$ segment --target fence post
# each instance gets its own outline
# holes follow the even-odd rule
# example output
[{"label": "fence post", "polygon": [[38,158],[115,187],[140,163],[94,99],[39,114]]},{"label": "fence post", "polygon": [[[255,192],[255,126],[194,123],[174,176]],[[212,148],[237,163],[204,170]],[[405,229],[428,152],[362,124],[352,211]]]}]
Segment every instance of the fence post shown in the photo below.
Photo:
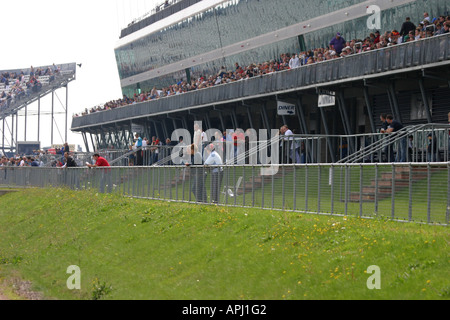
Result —
[{"label": "fence post", "polygon": [[360,164],[360,176],[359,183],[360,183],[359,187],[360,191],[359,198],[359,216],[362,217],[363,215],[363,201],[362,197],[363,193],[363,166],[364,165]]},{"label": "fence post", "polygon": [[450,218],[450,162],[448,162],[447,165],[448,180],[447,183],[447,203],[446,218],[445,222],[448,226]]},{"label": "fence post", "polygon": [[408,217],[409,221],[412,221],[412,200],[413,182],[413,174],[412,176],[413,168],[411,162],[409,164],[409,200]]},{"label": "fence post", "polygon": [[335,213],[334,212],[334,164],[331,164],[329,176],[329,182],[331,185],[331,214]]},{"label": "fence post", "polygon": [[318,166],[317,171],[318,169],[318,198],[317,209],[317,213],[320,213],[321,209],[321,170],[322,168],[319,162]]},{"label": "fence post", "polygon": [[391,185],[392,183],[391,190],[391,218],[394,219],[395,219],[395,173],[396,175],[395,164],[393,163],[391,164],[392,168],[392,176]]},{"label": "fence post", "polygon": [[431,166],[429,162],[427,165],[427,222],[430,223],[431,221],[431,203],[430,199],[431,195]]}]

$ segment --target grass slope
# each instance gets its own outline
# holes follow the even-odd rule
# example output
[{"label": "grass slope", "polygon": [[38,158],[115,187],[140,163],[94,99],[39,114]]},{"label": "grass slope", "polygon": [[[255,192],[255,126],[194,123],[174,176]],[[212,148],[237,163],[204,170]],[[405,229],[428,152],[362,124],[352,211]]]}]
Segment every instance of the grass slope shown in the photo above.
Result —
[{"label": "grass slope", "polygon": [[[252,209],[231,208],[131,199],[116,195],[107,195],[61,189],[30,189],[0,197],[0,280],[19,275],[24,280],[32,281],[35,290],[42,292],[47,298],[66,299],[81,299],[232,300],[241,299],[274,300],[331,299],[450,299],[449,232],[448,227],[392,222],[382,219],[368,220],[350,216],[346,217],[321,216]],[[68,290],[66,282],[70,275],[66,270],[72,264],[81,268],[81,290]],[[379,265],[381,272],[381,290],[369,290],[366,285],[369,278],[368,266]]]}]

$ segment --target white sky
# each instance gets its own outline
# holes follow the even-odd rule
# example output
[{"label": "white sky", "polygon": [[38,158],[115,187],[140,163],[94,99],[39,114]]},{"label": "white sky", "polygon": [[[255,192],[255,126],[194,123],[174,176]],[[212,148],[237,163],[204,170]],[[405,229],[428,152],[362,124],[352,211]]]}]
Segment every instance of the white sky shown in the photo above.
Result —
[{"label": "white sky", "polygon": [[[69,96],[68,139],[70,144],[80,145],[84,148],[84,144],[80,134],[75,134],[70,131],[72,115],[102,103],[117,99],[122,96],[114,52],[114,47],[119,38],[121,29],[135,19],[142,16],[163,2],[163,0],[81,0],[76,1],[46,0],[33,0],[11,1],[2,1],[0,16],[2,25],[0,63],[0,70],[22,69],[47,65],[67,63],[82,63],[82,68],[77,68],[76,80],[69,84]],[[28,107],[27,141],[35,141],[37,137],[37,116],[31,116],[37,109],[37,103]],[[41,129],[40,133],[41,147],[51,146],[50,129],[51,115],[41,115]],[[54,116],[58,125],[54,127],[53,143],[63,143],[65,126],[64,114]],[[64,88],[55,92],[55,112],[64,112],[66,97]],[[51,112],[51,95],[41,100],[41,112]],[[18,140],[23,142],[25,134],[24,116],[19,118]],[[6,126],[6,136],[9,141],[11,136]],[[7,122],[11,128],[10,118]]]}]

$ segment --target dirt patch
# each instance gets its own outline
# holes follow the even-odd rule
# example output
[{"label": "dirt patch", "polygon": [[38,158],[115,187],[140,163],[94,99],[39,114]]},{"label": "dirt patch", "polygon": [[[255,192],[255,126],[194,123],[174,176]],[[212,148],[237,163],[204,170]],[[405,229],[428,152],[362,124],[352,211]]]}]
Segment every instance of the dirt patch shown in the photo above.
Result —
[{"label": "dirt patch", "polygon": [[2,287],[10,289],[11,292],[14,292],[15,297],[12,298],[16,300],[15,298],[26,300],[43,300],[43,294],[32,290],[32,283],[28,281],[25,281],[15,278],[16,279],[4,280],[0,288],[0,300],[12,300],[3,293],[7,291],[4,289],[2,293]]}]

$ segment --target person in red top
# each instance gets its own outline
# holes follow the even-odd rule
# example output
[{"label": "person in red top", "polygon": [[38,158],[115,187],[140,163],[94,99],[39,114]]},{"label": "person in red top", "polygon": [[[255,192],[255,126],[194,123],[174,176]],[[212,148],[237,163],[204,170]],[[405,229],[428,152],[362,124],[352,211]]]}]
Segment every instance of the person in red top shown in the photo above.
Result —
[{"label": "person in red top", "polygon": [[99,155],[100,154],[94,154],[93,159],[97,162],[94,165],[90,164],[87,163],[87,166],[91,168],[102,167],[110,167],[110,166],[107,160]]},{"label": "person in red top", "polygon": [[[111,170],[110,165],[106,159],[102,157],[98,154],[94,154],[93,159],[96,161],[94,165],[87,163],[85,164],[90,168],[107,168],[99,171],[98,173],[100,179],[99,184],[99,190],[102,194],[103,193],[105,192],[105,188],[106,186],[106,191],[107,193],[111,193],[113,189],[113,185],[111,177]],[[97,173],[94,174],[97,175]]]}]

